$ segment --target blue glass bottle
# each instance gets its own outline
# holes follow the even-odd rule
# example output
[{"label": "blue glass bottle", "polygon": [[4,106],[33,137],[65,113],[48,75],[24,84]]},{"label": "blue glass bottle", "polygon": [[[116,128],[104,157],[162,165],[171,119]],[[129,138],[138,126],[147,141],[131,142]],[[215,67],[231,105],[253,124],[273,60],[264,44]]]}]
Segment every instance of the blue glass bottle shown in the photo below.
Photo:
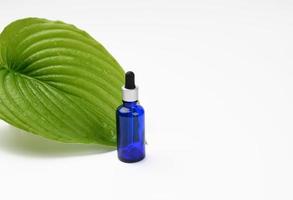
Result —
[{"label": "blue glass bottle", "polygon": [[117,132],[117,143],[118,157],[121,161],[129,163],[137,162],[145,158],[145,138],[144,134],[145,129],[144,124],[144,110],[142,106],[138,104],[138,89],[134,83],[134,72],[127,72],[125,76],[126,81],[125,86],[122,91],[123,100],[123,104],[117,108],[116,114]]}]

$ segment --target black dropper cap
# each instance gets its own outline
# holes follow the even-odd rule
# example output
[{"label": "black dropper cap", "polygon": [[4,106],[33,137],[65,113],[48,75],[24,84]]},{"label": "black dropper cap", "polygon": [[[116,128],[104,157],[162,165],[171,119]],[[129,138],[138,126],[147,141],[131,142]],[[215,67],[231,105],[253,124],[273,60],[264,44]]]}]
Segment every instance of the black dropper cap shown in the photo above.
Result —
[{"label": "black dropper cap", "polygon": [[128,71],[125,75],[125,88],[128,89],[134,89],[136,88],[135,83],[135,75],[132,71]]}]

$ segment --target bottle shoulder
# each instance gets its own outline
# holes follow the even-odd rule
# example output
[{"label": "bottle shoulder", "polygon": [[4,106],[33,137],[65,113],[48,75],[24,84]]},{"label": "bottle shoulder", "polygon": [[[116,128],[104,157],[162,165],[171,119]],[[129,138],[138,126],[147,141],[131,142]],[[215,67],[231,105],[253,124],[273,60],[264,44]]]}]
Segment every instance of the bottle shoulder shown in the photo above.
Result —
[{"label": "bottle shoulder", "polygon": [[129,116],[130,115],[137,116],[144,115],[144,108],[140,105],[138,104],[130,106],[126,106],[123,104],[119,106],[118,107],[116,111],[117,114],[121,115],[125,115]]}]

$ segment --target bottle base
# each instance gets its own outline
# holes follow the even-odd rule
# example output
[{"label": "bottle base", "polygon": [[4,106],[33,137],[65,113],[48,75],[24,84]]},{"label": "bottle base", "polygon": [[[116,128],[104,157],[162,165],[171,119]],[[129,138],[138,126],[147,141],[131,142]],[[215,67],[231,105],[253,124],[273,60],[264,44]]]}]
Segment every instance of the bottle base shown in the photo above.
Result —
[{"label": "bottle base", "polygon": [[144,155],[143,157],[136,159],[127,159],[119,157],[118,157],[120,161],[124,162],[125,163],[135,163],[141,161],[146,157]]},{"label": "bottle base", "polygon": [[140,143],[134,143],[124,147],[118,147],[118,157],[120,161],[127,163],[131,163],[138,162],[144,159],[145,158],[145,154],[144,145]]}]

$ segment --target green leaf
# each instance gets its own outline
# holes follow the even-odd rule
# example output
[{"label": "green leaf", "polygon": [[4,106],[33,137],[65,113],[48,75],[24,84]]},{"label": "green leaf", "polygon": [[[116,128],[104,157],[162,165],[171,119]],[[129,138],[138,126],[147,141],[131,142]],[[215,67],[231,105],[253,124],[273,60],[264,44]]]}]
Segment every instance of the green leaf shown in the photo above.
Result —
[{"label": "green leaf", "polygon": [[121,100],[120,90],[123,84],[124,71],[103,46],[86,33],[72,25],[57,21],[35,18],[27,18],[13,22],[4,29],[0,36],[0,118],[14,126],[43,137],[63,142],[78,143],[96,143],[114,146],[116,141],[115,111]]}]

